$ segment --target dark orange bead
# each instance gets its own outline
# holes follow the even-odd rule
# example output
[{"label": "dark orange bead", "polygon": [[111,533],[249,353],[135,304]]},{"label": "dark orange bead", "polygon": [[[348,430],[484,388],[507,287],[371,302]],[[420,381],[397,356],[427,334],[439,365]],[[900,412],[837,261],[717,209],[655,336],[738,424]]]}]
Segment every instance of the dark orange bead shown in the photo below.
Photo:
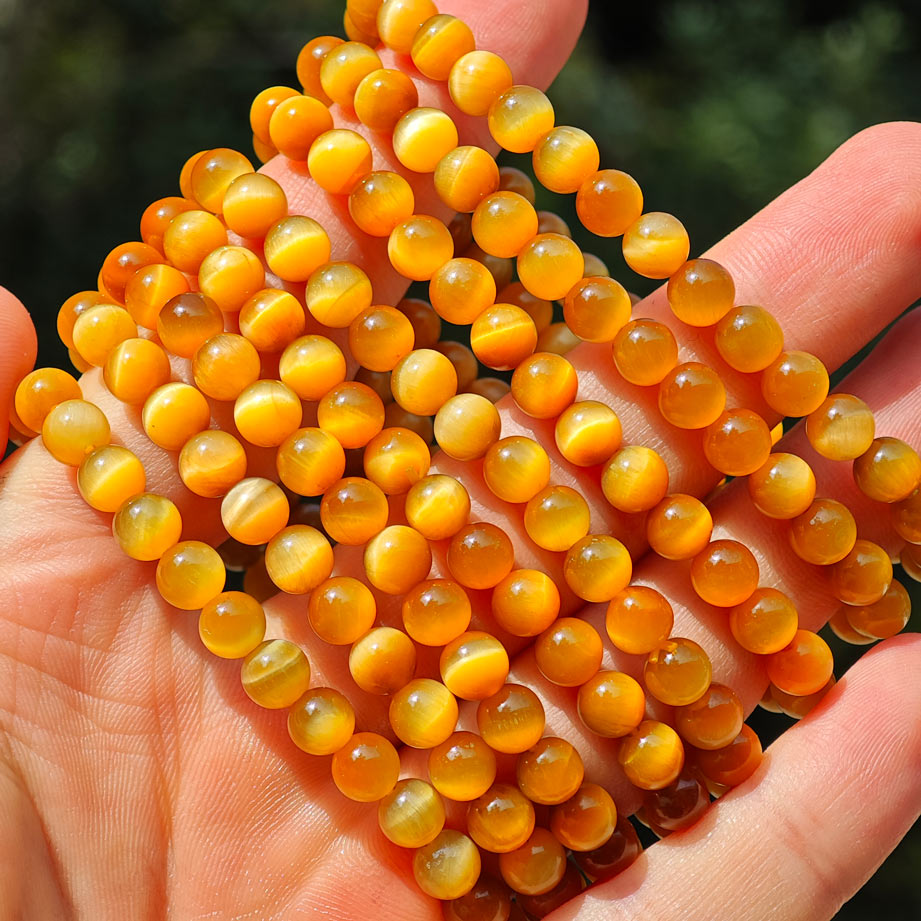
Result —
[{"label": "dark orange bead", "polygon": [[632,865],[643,850],[635,828],[629,819],[623,816],[618,816],[615,831],[606,843],[592,850],[585,852],[576,851],[573,856],[577,864],[589,878],[597,883],[614,877]]},{"label": "dark orange bead", "polygon": [[816,692],[827,683],[833,672],[833,658],[832,653],[826,642],[816,634],[806,630],[797,630],[792,642],[782,650],[771,655],[767,660],[767,672],[772,683],[783,691],[796,696],[805,696]]},{"label": "dark orange bead", "polygon": [[508,535],[497,526],[487,522],[476,522],[468,525],[455,534],[450,543],[447,554],[447,565],[455,580],[467,588],[485,589],[494,587],[511,572],[514,561],[514,549]]},{"label": "dark orange bead", "polygon": [[724,539],[711,542],[708,547],[693,559],[691,567],[691,580],[697,594],[706,602],[720,607],[732,607],[745,601],[753,592],[758,585],[759,569],[756,559],[749,549],[737,541]]},{"label": "dark orange bead", "polygon": [[708,751],[696,751],[695,756],[695,763],[708,781],[727,787],[734,787],[740,785],[756,771],[762,760],[762,748],[760,740],[757,735],[747,724],[743,724],[741,732],[730,744],[719,749]]}]

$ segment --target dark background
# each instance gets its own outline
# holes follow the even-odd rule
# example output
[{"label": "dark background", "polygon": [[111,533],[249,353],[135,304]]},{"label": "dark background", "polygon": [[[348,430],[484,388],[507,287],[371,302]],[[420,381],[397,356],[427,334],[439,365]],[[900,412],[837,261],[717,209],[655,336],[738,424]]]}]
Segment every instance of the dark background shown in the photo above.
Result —
[{"label": "dark background", "polygon": [[[271,84],[297,85],[292,64],[302,44],[317,33],[340,33],[344,0],[50,0],[3,0],[0,4],[0,281],[28,304],[40,333],[39,364],[66,364],[66,353],[56,338],[54,320],[62,300],[79,289],[93,288],[100,263],[112,246],[138,237],[137,220],[148,202],[178,192],[178,172],[186,157],[200,149],[226,145],[251,153],[248,109],[257,90]],[[589,127],[602,148],[602,161],[636,174],[647,193],[647,209],[672,211],[684,221],[699,253],[815,166],[846,138],[869,124],[894,119],[921,119],[921,1],[843,0],[833,4],[772,0],[666,0],[645,4],[590,0],[589,24],[575,53],[551,91],[559,123]],[[917,824],[893,856],[840,915],[839,919],[921,919],[921,829]],[[577,235],[581,243],[607,261],[615,276],[626,277],[617,242]],[[761,711],[753,723],[767,740],[789,722]],[[572,210],[545,192],[539,205],[559,210],[577,228]],[[838,667],[845,668],[857,651],[835,644]]]}]

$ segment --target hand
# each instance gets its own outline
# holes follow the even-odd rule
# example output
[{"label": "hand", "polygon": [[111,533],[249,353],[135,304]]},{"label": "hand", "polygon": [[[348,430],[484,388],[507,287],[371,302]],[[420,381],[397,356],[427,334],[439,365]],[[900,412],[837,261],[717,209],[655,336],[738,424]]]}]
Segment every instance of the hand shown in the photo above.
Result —
[{"label": "hand", "polygon": [[[109,517],[86,508],[76,491],[73,471],[54,462],[36,439],[0,468],[0,907],[4,916],[42,919],[74,917],[364,918],[373,910],[378,921],[437,921],[441,911],[412,882],[409,853],[388,844],[377,828],[375,809],[339,796],[329,777],[329,759],[306,756],[289,742],[283,713],[259,711],[240,690],[237,663],[212,659],[200,644],[195,619],[162,603],[153,584],[153,566],[124,558],[111,538]],[[921,641],[905,635],[876,646],[834,688],[820,707],[772,746],[762,767],[748,782],[719,801],[697,826],[651,847],[626,873],[566,905],[553,917],[584,920],[625,918],[825,920],[863,884],[920,813]],[[735,275],[739,303],[763,303],[776,313],[792,346],[813,351],[834,369],[921,294],[917,257],[921,227],[921,125],[893,124],[869,129],[847,143],[819,168],[716,246],[711,253]],[[579,35],[585,3],[563,1],[461,0],[447,5],[470,23],[481,46],[504,53],[519,81],[548,85]],[[650,395],[619,381],[605,346],[584,345],[569,355],[581,372],[580,397],[612,400],[630,442],[655,444],[673,472],[672,490],[704,495],[713,486],[696,437],[678,435],[661,421]],[[901,323],[840,389],[861,395],[876,412],[879,431],[921,445],[921,390],[917,370],[921,313]],[[785,547],[780,526],[753,515],[744,485],[734,484],[712,503],[718,530],[756,549],[764,583],[781,587],[798,601],[804,626],[814,630],[834,612],[832,599]],[[682,567],[649,557],[637,565],[637,576],[660,586],[676,606],[676,634],[698,639],[712,656],[716,678],[735,687],[750,710],[767,684],[762,668],[733,643],[722,618],[693,599]],[[81,379],[85,396],[106,410],[116,438],[136,451],[147,467],[149,488],[173,497],[183,511],[187,536],[217,541],[222,533],[214,505],[190,495],[178,482],[174,458],[147,442],[135,411],[115,402],[94,370]],[[337,258],[358,261],[370,272],[379,302],[395,303],[405,284],[390,271],[383,245],[356,237],[322,193],[279,158],[265,168],[287,189],[292,212],[314,215],[329,230]],[[548,713],[547,733],[570,738],[584,756],[588,778],[608,786],[622,810],[631,811],[637,798],[616,767],[612,743],[588,736],[574,714],[573,694],[541,680],[522,640],[512,676],[540,691]],[[270,636],[285,635],[304,646],[314,670],[313,683],[345,688],[366,728],[380,726],[386,702],[354,688],[341,649],[323,646],[308,630],[302,597],[284,596],[267,603]],[[0,433],[15,382],[30,368],[36,346],[27,316],[10,294],[0,294]],[[439,459],[435,466],[461,476],[474,498],[473,517],[495,520],[516,539],[517,563],[558,574],[558,563],[525,542],[518,513],[490,497],[473,469]],[[815,464],[823,492],[846,499],[863,535],[896,551],[882,510],[855,493],[847,465]],[[586,475],[561,463],[554,480],[576,483],[593,504],[593,532],[606,530],[615,515]],[[503,402],[503,435],[524,432],[552,445],[549,426],[522,415]],[[749,382],[720,370],[740,404],[760,407]],[[636,307],[635,316],[667,315],[663,289]],[[426,180],[418,181],[419,210],[442,214]],[[683,348],[708,360],[710,345],[685,331]],[[461,121],[464,141],[487,144],[484,126]],[[356,556],[338,549],[340,571],[356,568]],[[445,104],[444,90],[426,85],[421,96]],[[785,441],[802,452],[806,438],[796,429]],[[613,667],[636,671],[636,662],[611,655]],[[403,767],[425,764],[408,752]]]}]

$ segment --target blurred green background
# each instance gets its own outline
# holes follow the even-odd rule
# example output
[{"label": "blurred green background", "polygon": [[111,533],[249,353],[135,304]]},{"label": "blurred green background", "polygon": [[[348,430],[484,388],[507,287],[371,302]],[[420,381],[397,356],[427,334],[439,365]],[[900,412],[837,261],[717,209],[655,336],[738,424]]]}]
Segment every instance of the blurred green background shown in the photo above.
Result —
[{"label": "blurred green background", "polygon": [[[78,289],[93,288],[101,260],[116,243],[138,238],[137,219],[149,201],[178,192],[178,171],[188,155],[202,148],[230,145],[251,154],[248,109],[254,93],[270,84],[296,84],[292,66],[301,44],[318,33],[341,33],[342,0],[160,0],[0,0],[0,281],[28,304],[40,333],[39,364],[66,364],[66,353],[56,339],[53,320],[62,301]],[[698,253],[814,167],[846,138],[867,125],[891,119],[921,119],[921,3],[865,0],[813,3],[790,0],[666,0],[646,4],[590,0],[589,24],[576,51],[551,91],[559,123],[584,125],[598,138],[604,163],[635,173],[646,191],[648,208],[672,211],[684,220]],[[921,919],[921,829],[917,824],[895,854],[838,917],[842,919]],[[625,279],[616,241],[581,239],[582,244],[606,260],[615,275]],[[768,739],[788,721],[764,713],[756,726]],[[574,227],[573,213],[547,193],[539,204],[562,211]],[[837,647],[839,663],[846,664],[855,652]]]}]

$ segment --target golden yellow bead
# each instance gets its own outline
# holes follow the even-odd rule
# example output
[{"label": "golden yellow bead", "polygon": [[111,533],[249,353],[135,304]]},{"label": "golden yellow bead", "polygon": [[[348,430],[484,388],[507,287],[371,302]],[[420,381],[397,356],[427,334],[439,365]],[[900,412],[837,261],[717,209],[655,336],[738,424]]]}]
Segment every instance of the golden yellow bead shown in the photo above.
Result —
[{"label": "golden yellow bead", "polygon": [[501,423],[497,409],[489,400],[471,393],[464,393],[451,397],[439,408],[434,421],[434,434],[440,448],[449,456],[458,460],[469,461],[483,456],[491,445],[499,439]]},{"label": "golden yellow bead", "polygon": [[284,351],[279,362],[279,375],[282,381],[296,393],[303,401],[317,401],[331,389],[345,380],[346,372],[346,364],[344,356],[339,346],[326,337],[318,335],[306,335],[292,342]]},{"label": "golden yellow bead", "polygon": [[506,684],[496,693],[480,702],[477,708],[477,724],[480,734],[490,747],[497,751],[508,754],[517,754],[534,746],[543,734],[545,723],[544,709],[535,693],[527,687],[514,684]]},{"label": "golden yellow bead", "polygon": [[20,421],[32,431],[40,431],[45,418],[51,409],[65,400],[82,400],[82,392],[80,386],[74,377],[65,371],[57,368],[43,368],[31,372],[22,379],[16,388],[13,405]]},{"label": "golden yellow bead", "polygon": [[361,802],[374,802],[381,799],[393,790],[399,776],[400,766],[399,756],[391,743],[380,735],[370,732],[360,732],[354,734],[348,742],[333,755],[331,770],[333,779],[340,792],[349,798]]},{"label": "golden yellow bead", "polygon": [[642,721],[645,711],[645,698],[642,689],[636,680],[621,672],[601,671],[580,687],[577,700],[578,713],[583,722],[593,733],[608,738],[618,738],[632,732]]},{"label": "golden yellow bead", "polygon": [[231,183],[225,194],[223,202],[223,218],[228,228],[244,238],[261,239],[265,237],[272,225],[284,218],[287,214],[288,208],[287,198],[283,189],[274,179],[259,173],[241,175]]},{"label": "golden yellow bead", "polygon": [[464,55],[474,50],[476,45],[474,36],[468,25],[456,17],[445,14],[437,14],[424,21],[414,36],[411,48],[411,55],[416,68],[424,75],[434,80],[446,81],[455,62]]},{"label": "golden yellow bead", "polygon": [[370,145],[364,137],[350,129],[333,129],[323,133],[315,139],[309,150],[307,162],[311,178],[324,190],[334,195],[347,195],[352,191],[359,179],[371,171],[373,159]]},{"label": "golden yellow bead", "polygon": [[331,243],[328,235],[321,225],[311,218],[298,215],[284,217],[270,226],[265,237],[264,248],[265,259],[271,271],[284,281],[301,282],[308,280],[315,271],[328,262],[331,252]]},{"label": "golden yellow bead", "polygon": [[355,683],[364,691],[379,695],[393,695],[412,679],[416,663],[416,652],[412,641],[402,631],[389,627],[378,627],[371,630],[353,644],[349,657],[349,669]]},{"label": "golden yellow bead", "polygon": [[533,205],[519,193],[508,191],[497,191],[482,199],[473,212],[471,230],[478,246],[484,251],[492,255],[504,258],[515,257],[538,232],[538,217]]},{"label": "golden yellow bead", "polygon": [[379,802],[378,819],[381,829],[389,840],[402,847],[421,847],[431,842],[442,831],[445,820],[445,808],[440,796],[431,785],[421,780],[410,778],[398,782],[392,792]]},{"label": "golden yellow bead", "polygon": [[554,432],[557,448],[566,460],[578,466],[593,466],[602,463],[612,456],[621,444],[622,428],[617,414],[605,404],[595,401],[583,401],[570,405],[557,419]]},{"label": "golden yellow bead", "polygon": [[333,551],[326,537],[314,528],[306,525],[292,525],[278,532],[268,543],[265,553],[265,565],[271,579],[280,590],[292,594],[307,594],[329,577],[333,564]]},{"label": "golden yellow bead", "polygon": [[[162,254],[163,250],[163,235],[170,221],[178,214],[184,211],[196,209],[197,205],[193,202],[185,198],[176,196],[168,196],[152,202],[141,215],[140,226],[141,236],[144,242]],[[138,275],[141,270],[137,269],[127,282],[129,282]],[[127,298],[127,286],[124,294]]]},{"label": "golden yellow bead", "polygon": [[320,511],[323,528],[332,540],[348,545],[362,545],[386,526],[389,510],[386,497],[380,488],[371,481],[358,477],[351,477],[340,480],[325,491],[321,502]]},{"label": "golden yellow bead", "polygon": [[516,773],[518,785],[527,798],[533,802],[545,805],[556,805],[569,799],[577,792],[584,778],[584,767],[580,756],[571,743],[559,738],[548,737],[540,740],[537,745],[520,755],[517,762]]},{"label": "golden yellow bead", "polygon": [[318,424],[322,430],[334,436],[343,448],[350,449],[362,447],[382,430],[385,417],[383,402],[372,389],[361,383],[351,381],[342,384],[327,393],[318,404],[317,411]]},{"label": "golden yellow bead", "polygon": [[518,365],[512,376],[511,393],[518,407],[529,416],[542,419],[556,418],[576,399],[579,382],[573,365],[564,357],[546,352],[536,352]]},{"label": "golden yellow bead", "polygon": [[406,495],[404,511],[408,522],[428,540],[442,540],[451,537],[467,523],[470,509],[470,498],[463,484],[453,477],[442,474],[434,474],[415,482]]},{"label": "golden yellow bead", "polygon": [[783,416],[790,417],[806,416],[819,408],[828,395],[829,377],[824,364],[814,355],[801,351],[782,352],[762,373],[761,389],[765,400],[774,411]]},{"label": "golden yellow bead", "polygon": [[419,107],[410,110],[400,118],[393,130],[393,147],[395,155],[402,165],[413,172],[422,173],[433,173],[440,161],[458,145],[458,132],[453,120],[446,114],[438,109],[425,107]]},{"label": "golden yellow bead", "polygon": [[388,237],[394,228],[411,217],[414,212],[415,202],[413,191],[409,183],[399,174],[389,171],[373,171],[359,179],[349,196],[349,211],[358,228],[368,234],[378,237]]},{"label": "golden yellow bead", "polygon": [[100,409],[93,404],[81,399],[70,399],[57,404],[45,415],[41,430],[44,446],[56,460],[69,466],[78,467],[88,455],[98,448],[108,444],[110,437],[110,428],[107,418]]},{"label": "golden yellow bead", "polygon": [[553,129],[541,138],[533,151],[533,164],[535,175],[545,188],[561,194],[575,193],[598,170],[600,155],[594,139],[584,130],[567,126],[561,126]]},{"label": "golden yellow bead", "polygon": [[141,493],[125,501],[115,514],[112,524],[113,534],[122,551],[134,559],[145,561],[156,560],[179,540],[182,529],[182,519],[176,506],[167,498],[151,493]]},{"label": "golden yellow bead", "polygon": [[483,473],[487,486],[494,495],[506,502],[521,503],[527,502],[548,484],[550,476],[550,460],[544,448],[534,440],[523,436],[511,436],[495,443],[487,451],[484,459]]},{"label": "golden yellow bead", "polygon": [[259,92],[254,99],[250,109],[250,123],[253,135],[263,143],[268,145],[272,144],[270,129],[271,118],[278,106],[285,100],[298,97],[300,95],[295,89],[285,86],[271,86]]},{"label": "golden yellow bead", "polygon": [[241,175],[254,172],[253,166],[243,154],[227,148],[217,148],[205,152],[197,159],[192,169],[190,177],[192,196],[205,210],[215,213],[221,212],[225,192],[232,181]]},{"label": "golden yellow bead", "polygon": [[651,509],[663,499],[668,490],[669,479],[668,468],[659,454],[650,448],[638,445],[630,445],[622,448],[608,460],[602,471],[601,484],[606,499],[615,508],[626,513],[636,513]]},{"label": "golden yellow bead", "polygon": [[537,827],[524,845],[517,850],[501,855],[499,859],[500,871],[505,882],[515,891],[525,896],[537,896],[548,892],[560,883],[566,871],[567,864],[565,850],[549,830]]},{"label": "golden yellow bead", "polygon": [[120,401],[134,405],[144,403],[154,390],[168,382],[171,374],[171,368],[168,356],[162,347],[152,340],[135,338],[125,340],[110,351],[103,370],[103,375],[107,388]]},{"label": "golden yellow bead", "polygon": [[666,598],[654,589],[639,585],[629,585],[612,598],[607,610],[605,625],[609,637],[616,648],[631,655],[645,655],[651,652],[671,634],[674,621],[673,610]]},{"label": "golden yellow bead", "polygon": [[725,386],[717,373],[711,368],[699,362],[687,362],[677,366],[665,376],[659,386],[658,406],[663,416],[670,424],[683,429],[695,429],[704,428],[716,422],[725,409],[726,397]]},{"label": "golden yellow bead", "polygon": [[230,433],[220,430],[207,430],[192,436],[182,447],[179,458],[179,474],[186,487],[192,492],[203,497],[214,498],[223,496],[246,475],[247,458],[242,444]]},{"label": "golden yellow bead", "polygon": [[269,121],[269,132],[271,144],[283,155],[293,160],[302,161],[307,159],[313,142],[323,133],[333,128],[333,121],[331,113],[325,104],[319,100],[310,96],[297,95],[280,102],[275,108]]},{"label": "golden yellow bead", "polygon": [[915,449],[900,439],[889,437],[882,437],[873,440],[868,449],[854,460],[853,473],[855,481],[863,493],[873,500],[890,503],[902,501],[910,496],[921,483],[921,458]]},{"label": "golden yellow bead", "polygon": [[408,491],[413,484],[427,474],[431,461],[431,457],[428,446],[418,434],[403,427],[385,428],[385,429],[366,446],[364,454],[364,468],[367,477],[388,495],[399,495]]},{"label": "golden yellow bead", "polygon": [[394,228],[388,240],[388,255],[394,269],[406,278],[417,281],[428,281],[442,265],[452,258],[454,250],[453,237],[444,223],[438,219],[427,215],[417,214]]},{"label": "golden yellow bead", "polygon": [[289,292],[273,288],[267,288],[254,294],[243,304],[239,317],[240,332],[259,352],[279,352],[285,348],[305,330],[305,312],[299,301]]},{"label": "golden yellow bead", "polygon": [[670,706],[684,706],[697,700],[709,689],[712,673],[712,666],[706,652],[694,641],[684,638],[669,638],[650,652],[644,667],[644,682],[649,693],[658,700]]},{"label": "golden yellow bead", "polygon": [[143,465],[134,453],[126,448],[115,445],[105,445],[94,450],[83,459],[77,471],[77,484],[80,494],[90,507],[102,512],[115,512],[128,499],[144,491],[146,484],[146,475]]},{"label": "golden yellow bead", "polygon": [[373,130],[381,132],[392,132],[399,121],[404,115],[418,105],[418,92],[415,85],[408,75],[399,70],[382,68],[371,72],[363,78],[356,90],[354,100],[355,113],[362,123]]},{"label": "golden yellow bead", "polygon": [[444,155],[435,168],[434,177],[435,188],[442,201],[449,207],[458,212],[473,212],[482,201],[498,189],[500,180],[498,167],[493,157],[484,149],[474,146],[459,146]]},{"label": "golden yellow bead", "polygon": [[621,744],[617,759],[631,783],[643,790],[658,790],[671,784],[679,775],[684,764],[684,749],[680,738],[673,728],[666,724],[652,720],[645,720]]},{"label": "golden yellow bead", "polygon": [[340,37],[326,35],[318,37],[305,44],[299,52],[296,62],[296,70],[298,79],[304,89],[305,93],[320,99],[324,104],[329,105],[331,101],[323,90],[320,80],[320,71],[323,61],[329,52],[344,42]]},{"label": "golden yellow bead", "polygon": [[748,599],[730,610],[730,629],[737,642],[746,650],[761,655],[768,655],[780,651],[793,641],[798,625],[798,612],[792,601],[783,593],[773,588],[759,587]]},{"label": "golden yellow bead", "polygon": [[676,272],[687,260],[690,248],[689,237],[682,223],[672,215],[662,212],[649,212],[642,215],[623,233],[623,254],[628,266],[640,275],[656,279],[667,278]]},{"label": "golden yellow bead", "polygon": [[445,646],[440,657],[440,671],[443,682],[454,695],[466,700],[480,700],[493,696],[503,685],[509,672],[509,657],[503,645],[492,635],[478,631],[468,631]]},{"label": "golden yellow bead", "polygon": [[849,553],[841,560],[828,569],[831,591],[838,600],[850,605],[866,606],[878,602],[885,594],[892,580],[893,573],[892,562],[887,552],[880,546],[870,541],[858,539]]},{"label": "golden yellow bead", "polygon": [[587,177],[578,190],[576,200],[576,211],[585,228],[598,236],[611,237],[623,235],[642,215],[643,193],[632,176],[619,170],[605,169]]},{"label": "golden yellow bead", "polygon": [[282,483],[290,490],[302,496],[313,496],[322,494],[342,477],[345,467],[345,456],[342,446],[332,434],[315,427],[295,429],[280,445],[276,457],[276,467]]},{"label": "golden yellow bead", "polygon": [[784,453],[772,453],[761,467],[749,476],[748,489],[754,504],[761,512],[771,518],[784,519],[794,518],[807,510],[815,498],[816,484],[815,476],[808,463],[796,455]]},{"label": "golden yellow bead", "polygon": [[128,281],[125,292],[125,307],[132,318],[138,325],[152,330],[156,329],[157,318],[161,309],[173,298],[190,290],[189,282],[184,274],[172,266],[163,264],[152,264],[139,269]]},{"label": "golden yellow bead", "polygon": [[172,220],[164,233],[163,242],[164,252],[168,260],[177,270],[195,275],[206,256],[215,249],[228,243],[226,228],[221,220],[206,211],[193,210],[178,214]]},{"label": "golden yellow bead", "polygon": [[281,381],[259,380],[244,389],[234,402],[234,422],[241,436],[253,445],[268,447],[281,445],[301,424],[303,410],[299,397],[293,390]]},{"label": "golden yellow bead", "polygon": [[442,683],[428,678],[419,678],[409,682],[393,695],[389,709],[389,721],[397,737],[405,744],[417,749],[430,749],[445,742],[454,732],[458,716],[458,706],[455,697]]},{"label": "golden yellow bead", "polygon": [[566,687],[577,687],[591,679],[599,670],[603,654],[602,640],[598,633],[590,624],[578,618],[559,618],[538,637],[534,647],[536,663],[542,675],[555,684]]},{"label": "golden yellow bead", "polygon": [[249,298],[262,288],[265,282],[265,273],[261,262],[251,250],[240,246],[224,246],[215,250],[204,259],[199,269],[198,281],[201,293],[211,298],[223,312],[238,312]]},{"label": "golden yellow bead", "polygon": [[205,395],[219,401],[233,401],[249,386],[258,379],[260,371],[260,359],[255,347],[248,339],[234,333],[220,333],[205,342],[194,355],[192,362],[192,371],[196,386]]},{"label": "golden yellow bead", "polygon": [[592,783],[584,783],[570,800],[552,809],[550,824],[554,835],[561,844],[573,851],[591,851],[601,847],[611,839],[617,825],[617,810],[614,802],[609,793],[601,787]]},{"label": "golden yellow bead", "polygon": [[364,559],[365,572],[372,585],[380,591],[393,595],[403,595],[428,576],[432,561],[432,556],[428,541],[416,530],[404,525],[392,525],[385,528],[371,539],[365,548]]},{"label": "golden yellow bead", "polygon": [[735,295],[735,286],[731,275],[721,264],[709,259],[694,259],[685,263],[670,278],[667,287],[667,296],[672,312],[683,322],[694,327],[706,327],[716,325],[733,307]]},{"label": "golden yellow bead", "polygon": [[672,560],[690,559],[705,548],[710,539],[713,526],[712,517],[707,507],[697,498],[682,494],[675,494],[666,497],[648,512],[646,520],[646,536],[652,550],[664,558]]},{"label": "golden yellow bead", "polygon": [[481,859],[477,846],[465,835],[455,830],[443,830],[433,841],[417,850],[413,858],[413,871],[416,882],[427,895],[444,900],[457,899],[469,892],[476,884],[481,870]]},{"label": "golden yellow bead", "polygon": [[389,371],[413,349],[414,334],[411,322],[402,312],[393,307],[381,305],[370,307],[358,315],[349,326],[349,346],[353,357],[364,367],[374,371]]},{"label": "golden yellow bead", "polygon": [[632,308],[629,293],[617,282],[607,277],[589,277],[578,280],[566,295],[564,305],[564,318],[571,331],[581,339],[594,342],[607,342],[613,340],[630,319]]},{"label": "golden yellow bead", "polygon": [[491,52],[474,50],[463,55],[452,65],[448,78],[448,88],[453,103],[465,114],[473,116],[485,116],[496,99],[513,85],[512,72],[502,58]]},{"label": "golden yellow bead", "polygon": [[430,0],[383,0],[377,12],[376,27],[381,40],[387,47],[401,54],[409,54],[413,46],[413,41],[417,33],[424,23],[438,13],[435,3]]},{"label": "golden yellow bead", "polygon": [[692,585],[700,598],[710,604],[721,607],[734,607],[750,597],[758,585],[759,567],[753,554],[744,544],[733,540],[722,539],[713,541],[693,559],[690,571]]},{"label": "golden yellow bead", "polygon": [[311,672],[309,663],[303,651],[295,644],[285,639],[272,639],[262,643],[244,658],[241,669],[241,680],[244,691],[258,705],[268,709],[280,709],[291,706],[308,690]]},{"label": "golden yellow bead", "polygon": [[741,409],[731,409],[724,412],[704,430],[703,448],[706,458],[715,469],[727,476],[745,476],[754,472],[763,466],[770,453],[772,444],[770,431],[761,416],[751,410]]},{"label": "golden yellow bead", "polygon": [[138,331],[136,323],[125,309],[116,305],[103,303],[87,309],[78,316],[73,328],[72,337],[75,349],[83,359],[91,365],[99,367],[103,366],[112,349],[125,340],[137,337]]},{"label": "golden yellow bead", "polygon": [[320,81],[323,91],[334,101],[343,107],[351,107],[357,87],[366,75],[383,67],[380,58],[375,51],[363,43],[350,41],[335,46],[328,51],[320,65]]},{"label": "golden yellow bead", "polygon": [[433,415],[457,392],[457,374],[450,360],[440,352],[432,349],[416,349],[401,360],[394,369],[391,381],[393,395],[397,403],[407,411],[420,415]]},{"label": "golden yellow bead", "polygon": [[869,450],[875,434],[875,420],[872,412],[863,400],[848,394],[832,394],[806,419],[806,434],[814,449],[823,456],[833,460],[852,460]]},{"label": "golden yellow bead", "polygon": [[469,598],[463,588],[455,582],[439,579],[419,583],[404,598],[402,604],[402,619],[405,630],[414,641],[423,645],[441,647],[453,641],[467,630],[472,616],[472,610]]},{"label": "golden yellow bead", "polygon": [[546,488],[533,497],[527,504],[524,515],[524,525],[530,539],[542,549],[554,551],[566,551],[587,535],[590,523],[590,511],[584,498],[575,490],[567,486],[555,485]]},{"label": "golden yellow bead", "polygon": [[466,258],[454,258],[448,260],[435,271],[429,283],[429,294],[432,306],[437,314],[446,321],[459,325],[469,325],[495,300],[496,288],[493,276],[482,263]]},{"label": "golden yellow bead", "polygon": [[288,501],[284,493],[278,485],[267,479],[253,477],[242,480],[230,489],[222,501],[221,514],[224,527],[232,538],[246,545],[260,545],[266,543],[282,530],[287,523],[290,511]]},{"label": "golden yellow bead", "polygon": [[485,850],[495,853],[505,853],[521,847],[532,834],[535,823],[535,812],[531,801],[517,787],[504,783],[493,785],[469,804],[466,818],[468,830],[475,843]]},{"label": "golden yellow bead", "polygon": [[370,281],[364,271],[351,263],[333,262],[320,267],[310,277],[306,291],[306,304],[311,315],[321,324],[335,328],[344,328],[372,304],[372,290]]},{"label": "golden yellow bead", "polygon": [[481,363],[497,370],[511,370],[533,353],[538,342],[537,328],[530,315],[523,309],[512,304],[498,303],[488,307],[474,319],[470,333],[471,349]]},{"label": "golden yellow bead", "polygon": [[446,798],[460,802],[473,800],[482,795],[492,785],[496,775],[496,756],[490,747],[477,735],[471,732],[456,732],[444,742],[432,749],[428,759],[429,776],[433,785]]},{"label": "golden yellow bead", "polygon": [[447,565],[454,578],[467,588],[485,589],[494,587],[511,572],[514,564],[514,548],[506,532],[490,522],[477,521],[467,525],[454,535],[448,548]]},{"label": "golden yellow bead", "polygon": [[762,371],[777,359],[783,348],[783,332],[774,316],[760,306],[746,305],[732,308],[716,324],[714,342],[725,362],[736,370],[747,373]]},{"label": "golden yellow bead", "polygon": [[848,508],[840,502],[830,499],[817,499],[802,513],[791,520],[789,536],[791,545],[798,556],[807,562],[817,565],[830,565],[844,558],[853,548],[858,535],[856,521]]},{"label": "golden yellow bead", "polygon": [[516,636],[536,636],[549,627],[557,618],[560,608],[560,594],[554,582],[546,573],[531,569],[519,569],[511,572],[494,587],[491,599],[491,606],[493,617],[502,629]]},{"label": "golden yellow bead", "polygon": [[549,300],[563,299],[584,275],[584,259],[577,245],[569,238],[557,233],[541,233],[529,241],[518,254],[517,267],[519,278],[526,289],[537,297]]},{"label": "golden yellow bead", "polygon": [[916,490],[910,495],[904,499],[890,505],[890,517],[893,528],[899,536],[909,543],[914,544],[921,544],[921,490]]},{"label": "golden yellow bead", "polygon": [[351,577],[335,577],[325,581],[311,593],[307,610],[308,620],[315,633],[325,642],[335,645],[351,645],[373,627],[377,611],[373,594],[364,584]]},{"label": "golden yellow bead", "polygon": [[353,736],[355,721],[354,711],[348,700],[339,692],[330,688],[315,688],[307,691],[291,706],[288,715],[288,732],[295,744],[302,750],[314,755],[330,755],[344,747]]},{"label": "golden yellow bead", "polygon": [[201,608],[223,591],[226,575],[225,566],[219,554],[208,544],[195,540],[180,542],[167,549],[159,560],[156,571],[156,584],[161,597],[172,606],[185,610],[196,610]]},{"label": "golden yellow bead", "polygon": [[127,282],[137,270],[146,265],[158,263],[162,260],[159,251],[144,243],[138,242],[128,242],[115,247],[105,258],[99,274],[99,290],[121,304],[124,300]]},{"label": "golden yellow bead", "polygon": [[379,38],[377,34],[376,28],[370,31],[365,31],[358,28],[352,19],[347,8],[343,15],[343,27],[347,37],[350,40],[364,43],[370,45],[376,45]]},{"label": "golden yellow bead", "polygon": [[526,153],[534,150],[541,138],[553,129],[555,118],[553,106],[543,92],[533,86],[517,85],[509,88],[494,99],[488,110],[488,127],[493,138],[503,149],[517,153]]},{"label": "golden yellow bead", "polygon": [[576,595],[586,601],[595,602],[609,601],[629,583],[632,575],[632,560],[625,546],[617,539],[609,535],[588,535],[570,547],[565,558],[563,572],[566,583]]},{"label": "golden yellow bead", "polygon": [[654,320],[640,319],[628,323],[617,333],[612,348],[614,363],[622,377],[630,383],[642,386],[658,385],[677,364],[678,348],[674,335],[668,327]]},{"label": "golden yellow bead", "polygon": [[266,621],[262,605],[251,596],[242,592],[228,591],[213,597],[203,606],[199,619],[199,634],[203,643],[210,652],[223,658],[233,659],[242,658],[252,652],[264,640]]}]

